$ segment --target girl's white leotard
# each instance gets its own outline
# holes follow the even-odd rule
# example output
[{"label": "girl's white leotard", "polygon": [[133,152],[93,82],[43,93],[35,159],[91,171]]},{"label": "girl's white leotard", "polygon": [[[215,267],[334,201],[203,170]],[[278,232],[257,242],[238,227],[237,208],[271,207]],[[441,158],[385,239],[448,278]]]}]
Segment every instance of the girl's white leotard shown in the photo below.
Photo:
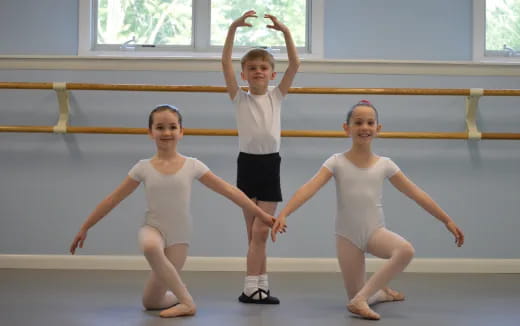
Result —
[{"label": "girl's white leotard", "polygon": [[166,247],[174,244],[183,243],[189,244],[192,230],[192,224],[190,210],[191,187],[194,179],[198,179],[210,170],[206,165],[195,158],[187,157],[182,167],[175,174],[163,174],[156,170],[151,163],[151,159],[140,160],[128,173],[129,177],[144,184],[147,202],[147,208],[145,224],[154,227],[162,234]]},{"label": "girl's white leotard", "polygon": [[384,226],[384,218],[382,200],[382,188],[384,179],[389,178],[401,170],[389,157],[380,157],[376,163],[368,168],[360,168],[356,166],[349,160],[345,157],[344,153],[336,153],[326,160],[323,166],[332,172],[336,183],[337,207],[337,211],[335,219],[335,233],[346,238],[363,251],[366,251],[368,241],[373,232],[379,228]]}]

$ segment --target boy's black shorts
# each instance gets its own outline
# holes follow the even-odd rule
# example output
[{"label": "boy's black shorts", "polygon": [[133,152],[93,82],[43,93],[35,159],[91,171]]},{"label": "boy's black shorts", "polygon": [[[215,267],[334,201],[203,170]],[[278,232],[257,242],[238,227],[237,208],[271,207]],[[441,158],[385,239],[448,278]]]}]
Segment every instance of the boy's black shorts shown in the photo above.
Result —
[{"label": "boy's black shorts", "polygon": [[263,154],[252,154],[240,152],[237,161],[237,187],[245,193],[250,198],[256,198],[257,200],[269,202],[282,202],[282,197],[280,178],[280,170],[281,158],[279,153]]}]

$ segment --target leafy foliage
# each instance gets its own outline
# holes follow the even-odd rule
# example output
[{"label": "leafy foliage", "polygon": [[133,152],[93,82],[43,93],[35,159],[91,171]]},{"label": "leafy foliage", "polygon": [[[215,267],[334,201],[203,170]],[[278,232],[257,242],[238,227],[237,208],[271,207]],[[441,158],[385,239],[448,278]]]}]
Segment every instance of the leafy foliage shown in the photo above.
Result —
[{"label": "leafy foliage", "polygon": [[271,20],[263,18],[264,14],[271,14],[275,16],[290,29],[296,46],[305,46],[306,34],[306,0],[266,0],[262,1],[248,0],[213,0],[211,12],[211,26],[212,32],[211,39],[212,45],[223,45],[229,26],[233,21],[239,17],[245,12],[252,9],[256,11],[258,18],[247,20],[254,26],[250,28],[241,28],[237,31],[235,39],[235,45],[242,46],[284,46],[285,42],[282,33],[266,28],[266,25],[271,24]]},{"label": "leafy foliage", "polygon": [[[192,45],[192,0],[98,0],[97,44],[121,44],[135,37],[136,44],[171,45]],[[285,42],[282,33],[266,28],[272,21],[262,18],[264,14],[268,13],[278,17],[280,21],[290,28],[294,40],[297,46],[305,46],[306,34],[306,0],[266,0],[262,1],[248,0],[211,0],[211,46],[222,46],[231,22],[242,15],[246,11],[252,9],[257,12],[258,18],[250,20],[254,28],[242,28],[238,30],[235,41],[235,46],[284,46]]]},{"label": "leafy foliage", "polygon": [[503,50],[504,44],[520,52],[520,0],[486,0],[486,50]]},{"label": "leafy foliage", "polygon": [[157,45],[166,44],[187,45],[191,45],[192,15],[192,0],[99,0],[98,5],[98,43],[105,44],[121,44],[135,37],[136,43],[141,44],[152,44]]}]

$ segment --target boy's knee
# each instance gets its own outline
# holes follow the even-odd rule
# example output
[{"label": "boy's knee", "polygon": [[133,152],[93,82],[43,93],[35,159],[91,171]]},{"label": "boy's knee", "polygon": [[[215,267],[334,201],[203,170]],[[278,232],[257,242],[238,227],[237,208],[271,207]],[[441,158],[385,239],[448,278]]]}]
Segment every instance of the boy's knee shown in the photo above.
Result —
[{"label": "boy's knee", "polygon": [[255,240],[261,240],[266,241],[268,237],[269,233],[269,227],[263,224],[259,223],[257,224],[255,224],[252,231],[253,235],[252,233],[253,242]]}]

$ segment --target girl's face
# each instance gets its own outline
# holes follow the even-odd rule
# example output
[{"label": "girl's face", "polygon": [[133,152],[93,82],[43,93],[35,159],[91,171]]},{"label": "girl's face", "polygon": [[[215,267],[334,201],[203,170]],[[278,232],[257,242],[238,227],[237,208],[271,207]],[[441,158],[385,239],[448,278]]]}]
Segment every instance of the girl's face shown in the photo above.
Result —
[{"label": "girl's face", "polygon": [[154,140],[159,148],[166,148],[173,145],[176,145],[178,141],[182,138],[183,134],[183,130],[180,123],[177,114],[168,110],[160,111],[153,114],[153,122],[151,127],[148,131],[150,138]]},{"label": "girl's face", "polygon": [[371,107],[367,106],[359,106],[354,109],[350,118],[349,124],[345,123],[343,126],[346,134],[352,138],[353,143],[362,144],[370,143],[377,135],[381,128],[381,125],[378,123],[375,111]]}]

